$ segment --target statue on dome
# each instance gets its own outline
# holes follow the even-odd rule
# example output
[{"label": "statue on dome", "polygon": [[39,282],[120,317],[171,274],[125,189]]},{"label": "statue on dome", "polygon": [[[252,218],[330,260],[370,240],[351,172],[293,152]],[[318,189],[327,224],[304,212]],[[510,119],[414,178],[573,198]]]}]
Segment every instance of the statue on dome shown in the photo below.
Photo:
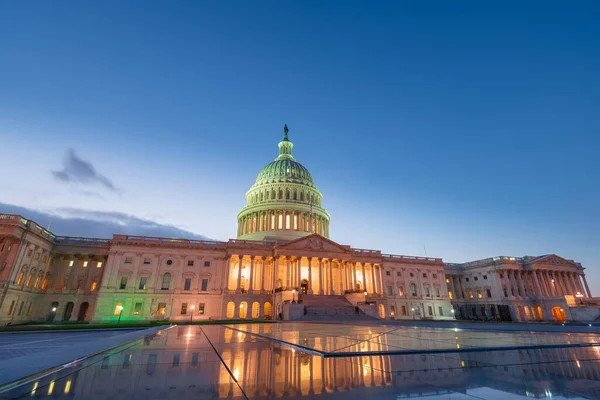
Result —
[{"label": "statue on dome", "polygon": [[284,124],[284,139],[282,140],[287,141],[289,141],[288,137],[288,133],[289,129],[288,130],[287,124]]}]

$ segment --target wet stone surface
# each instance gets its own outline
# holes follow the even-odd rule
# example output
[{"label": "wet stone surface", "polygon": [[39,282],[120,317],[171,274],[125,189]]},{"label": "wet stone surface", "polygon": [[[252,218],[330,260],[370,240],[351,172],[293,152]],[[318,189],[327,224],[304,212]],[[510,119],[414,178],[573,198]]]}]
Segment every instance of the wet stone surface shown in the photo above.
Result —
[{"label": "wet stone surface", "polygon": [[[594,345],[600,339],[594,334],[499,332],[452,329],[437,329],[374,325],[289,324],[256,324],[221,326],[176,326],[93,358],[51,375],[35,379],[2,394],[2,398],[65,397],[80,399],[244,399],[277,398],[396,399],[400,398],[455,399],[516,399],[537,398],[600,399],[600,345]],[[505,344],[527,347],[498,351]],[[426,352],[432,348],[456,351],[442,353]],[[478,351],[461,351],[475,346]],[[571,344],[581,344],[581,347],[563,347]],[[410,354],[397,354],[406,349]],[[553,347],[540,347],[551,343]]]}]

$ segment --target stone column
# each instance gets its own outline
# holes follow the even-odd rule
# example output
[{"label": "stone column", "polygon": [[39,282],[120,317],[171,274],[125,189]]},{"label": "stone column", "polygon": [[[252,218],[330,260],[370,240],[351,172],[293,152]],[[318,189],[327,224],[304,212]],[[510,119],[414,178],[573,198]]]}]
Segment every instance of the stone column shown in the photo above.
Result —
[{"label": "stone column", "polygon": [[333,286],[333,279],[332,281],[333,273],[332,274],[333,266],[333,259],[330,259],[329,262],[329,279],[328,286],[329,294],[331,295],[335,295],[334,289]]},{"label": "stone column", "polygon": [[374,294],[376,293],[375,278],[375,274],[374,269],[375,267],[373,263],[371,263],[371,271],[372,289],[372,293]]},{"label": "stone column", "polygon": [[[273,275],[272,287],[273,292],[277,287],[277,283],[279,271],[279,260],[280,256],[274,256],[273,259],[273,272],[272,277]],[[273,307],[275,307],[275,304],[273,304]],[[275,308],[272,309],[275,310]]]},{"label": "stone column", "polygon": [[266,257],[262,255],[261,260],[261,293],[264,293],[265,289],[265,279],[266,269],[265,265]]},{"label": "stone column", "polygon": [[239,259],[238,268],[238,276],[237,283],[236,292],[239,293],[241,292],[241,285],[242,273],[243,259],[243,255],[238,255]]},{"label": "stone column", "polygon": [[[451,287],[450,288],[452,292],[453,298],[452,300],[457,300],[457,295],[454,282],[454,278],[453,275],[450,275],[450,279],[449,277]],[[502,288],[499,289],[502,290]]]},{"label": "stone column", "polygon": [[296,259],[297,267],[297,271],[296,276],[297,274],[296,283],[295,285],[296,287],[299,294],[301,290],[301,257],[297,257]]},{"label": "stone column", "polygon": [[[68,274],[66,291],[70,291],[72,289],[74,276],[76,276],[76,272],[79,257],[79,253],[74,255],[73,265],[74,266],[70,267],[69,274]],[[35,250],[34,253],[35,255]]]},{"label": "stone column", "polygon": [[292,286],[291,283],[291,272],[290,257],[286,256],[283,256],[286,262],[285,275],[285,282],[284,286],[288,288]]},{"label": "stone column", "polygon": [[585,287],[587,295],[588,298],[592,298],[592,295],[588,285],[587,280],[586,281],[585,275],[582,275],[584,286],[585,284]]},{"label": "stone column", "polygon": [[313,290],[312,271],[312,263],[313,257],[307,257],[309,266],[308,267],[308,293],[312,295],[313,294]]},{"label": "stone column", "polygon": [[[377,266],[378,275],[379,291],[380,294],[384,295],[385,291],[383,283],[383,271],[382,266],[383,265],[379,264]],[[404,290],[406,289],[405,287]]]},{"label": "stone column", "polygon": [[364,287],[360,288],[364,291],[368,290],[367,289],[366,282],[365,263],[363,262],[361,262],[362,280],[362,286]]},{"label": "stone column", "polygon": [[249,293],[253,293],[254,276],[254,272],[255,256],[251,256],[250,272],[249,277]]},{"label": "stone column", "polygon": [[540,298],[543,296],[541,292],[540,286],[539,283],[537,276],[537,271],[533,270],[532,271],[532,275],[534,286],[535,293],[535,297]]},{"label": "stone column", "polygon": [[579,273],[575,273],[574,276],[578,290],[581,294],[585,296],[585,290],[583,286],[581,280],[580,275]]},{"label": "stone column", "polygon": [[319,266],[319,293],[320,295],[324,295],[323,284],[323,265],[322,258],[320,257],[318,258]]},{"label": "stone column", "polygon": [[573,291],[573,295],[576,295],[578,291],[580,292],[576,285],[575,281],[573,277],[573,273],[569,272],[566,274],[566,278],[568,281],[570,286],[572,287]]}]

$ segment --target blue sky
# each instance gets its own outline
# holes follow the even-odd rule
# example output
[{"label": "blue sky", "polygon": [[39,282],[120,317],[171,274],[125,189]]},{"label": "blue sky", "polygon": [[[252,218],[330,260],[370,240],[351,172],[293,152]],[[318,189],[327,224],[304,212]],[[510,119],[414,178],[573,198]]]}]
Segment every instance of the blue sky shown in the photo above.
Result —
[{"label": "blue sky", "polygon": [[[276,156],[284,122],[288,124],[296,158],[308,168],[325,197],[324,204],[332,216],[331,237],[338,242],[400,254],[437,256],[454,263],[498,255],[536,255],[552,252],[585,264],[593,291],[600,295],[600,232],[599,138],[600,129],[600,4],[596,2],[336,2],[172,2],[159,1],[83,3],[59,2],[3,3],[0,15],[0,120],[4,170],[0,202],[63,216],[124,214],[221,240],[235,236],[236,216],[258,171]],[[78,184],[59,179],[68,150],[73,148],[76,159],[91,164],[94,173],[107,179],[79,179]]]}]

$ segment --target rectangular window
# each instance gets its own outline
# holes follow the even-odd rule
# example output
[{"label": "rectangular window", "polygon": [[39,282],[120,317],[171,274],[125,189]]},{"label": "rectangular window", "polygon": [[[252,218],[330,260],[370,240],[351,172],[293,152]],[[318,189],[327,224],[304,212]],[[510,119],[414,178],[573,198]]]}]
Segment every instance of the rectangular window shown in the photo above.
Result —
[{"label": "rectangular window", "polygon": [[400,287],[399,290],[399,294],[400,296],[404,296],[405,295],[404,292],[403,287]]},{"label": "rectangular window", "polygon": [[393,290],[392,286],[388,286],[387,289],[388,295],[391,296],[393,295]]},{"label": "rectangular window", "polygon": [[199,305],[198,314],[200,315],[204,315],[205,313],[205,303],[200,303]]},{"label": "rectangular window", "polygon": [[122,277],[120,283],[120,289],[122,290],[126,289],[127,283],[128,278],[126,277]]},{"label": "rectangular window", "polygon": [[503,275],[501,272],[499,275],[500,280],[501,279],[503,279]]},{"label": "rectangular window", "polygon": [[143,263],[145,264],[149,264],[151,263],[150,258],[144,258],[144,259]]},{"label": "rectangular window", "polygon": [[208,283],[209,280],[207,279],[202,279],[202,283],[201,288],[202,291],[207,291]]},{"label": "rectangular window", "polygon": [[439,313],[439,316],[443,316],[444,315],[443,312],[443,307],[441,306],[440,305],[438,309]]},{"label": "rectangular window", "polygon": [[142,303],[140,302],[136,302],[134,308],[134,315],[141,315],[142,307]]},{"label": "rectangular window", "polygon": [[472,290],[468,290],[468,297],[471,299],[473,299],[473,294]]},{"label": "rectangular window", "polygon": [[139,290],[144,290],[146,289],[147,277],[141,277],[140,279],[139,286]]},{"label": "rectangular window", "polygon": [[400,277],[401,276],[401,272],[397,271],[397,277]]},{"label": "rectangular window", "polygon": [[32,306],[33,303],[30,303],[27,310],[26,315],[27,316],[31,315],[30,314],[30,313]]},{"label": "rectangular window", "polygon": [[97,268],[101,268],[103,263],[100,261],[98,261],[97,264]]},{"label": "rectangular window", "polygon": [[114,310],[113,315],[117,316],[120,315],[121,312],[123,308],[123,303],[121,302],[116,302]]},{"label": "rectangular window", "polygon": [[156,314],[161,316],[164,315],[165,315],[166,309],[166,303],[158,303],[158,306]]},{"label": "rectangular window", "polygon": [[429,287],[424,288],[426,289],[426,296],[430,296],[430,291]]},{"label": "rectangular window", "polygon": [[469,278],[465,278],[465,281],[468,282],[469,282]]},{"label": "rectangular window", "polygon": [[480,291],[479,289],[475,292],[477,292],[477,297],[478,299],[482,299],[483,296],[482,295],[481,289]]},{"label": "rectangular window", "polygon": [[196,352],[192,354],[192,361],[191,365],[194,366],[198,366],[199,357],[199,353]]},{"label": "rectangular window", "polygon": [[423,278],[427,278],[427,274],[425,273],[423,273]]},{"label": "rectangular window", "polygon": [[186,315],[187,313],[187,303],[182,303],[181,308],[181,313],[179,314],[183,315]]},{"label": "rectangular window", "polygon": [[478,277],[476,275],[474,278],[475,281],[478,281]]},{"label": "rectangular window", "polygon": [[33,251],[34,250],[30,249],[28,251],[28,257],[31,257],[33,253]]},{"label": "rectangular window", "polygon": [[436,288],[436,297],[440,297],[440,289],[438,288]]},{"label": "rectangular window", "polygon": [[50,261],[49,266],[53,266],[54,260],[55,259],[50,259]]},{"label": "rectangular window", "polygon": [[88,262],[86,259],[83,263],[83,266],[84,268],[88,266]]},{"label": "rectangular window", "polygon": [[487,290],[486,288],[486,293],[488,298],[491,298],[492,296],[491,291],[492,290],[488,288]]},{"label": "rectangular window", "polygon": [[211,263],[210,261],[204,261],[204,267],[210,267]]},{"label": "rectangular window", "polygon": [[132,258],[130,257],[126,257],[125,260],[125,264],[131,264],[132,262]]},{"label": "rectangular window", "polygon": [[391,272],[390,271],[386,271],[386,276],[390,276],[391,274]]},{"label": "rectangular window", "polygon": [[483,275],[483,279],[486,280],[487,280],[487,275]]},{"label": "rectangular window", "polygon": [[44,255],[42,262],[45,263],[47,262],[47,258],[49,257],[45,256]]},{"label": "rectangular window", "polygon": [[429,316],[432,316],[433,314],[433,310],[432,306],[428,306],[428,312]]},{"label": "rectangular window", "polygon": [[437,274],[433,274],[433,277],[434,279],[437,278]]},{"label": "rectangular window", "polygon": [[97,286],[97,282],[98,281],[94,280],[91,285],[90,287],[90,291],[95,291],[95,290]]},{"label": "rectangular window", "polygon": [[72,267],[74,264],[74,260],[70,260],[69,263],[69,267]]},{"label": "rectangular window", "polygon": [[187,265],[190,266],[194,266],[194,261],[192,260],[188,260]]},{"label": "rectangular window", "polygon": [[396,314],[396,308],[393,304],[390,308],[391,314],[393,316],[397,315]]},{"label": "rectangular window", "polygon": [[191,286],[191,278],[186,278],[184,282],[184,289],[185,291],[189,291]]},{"label": "rectangular window", "polygon": [[452,291],[448,291],[448,295],[451,300],[454,299]]},{"label": "rectangular window", "polygon": [[8,315],[9,317],[12,313],[15,303],[14,299],[11,303],[11,304],[8,311]]},{"label": "rectangular window", "polygon": [[407,314],[407,309],[405,305],[403,305],[402,308],[402,315],[406,316]]},{"label": "rectangular window", "polygon": [[175,353],[173,357],[173,362],[172,366],[174,367],[178,367],[180,364],[180,355],[179,353]]},{"label": "rectangular window", "polygon": [[35,260],[39,260],[40,256],[40,253],[36,253],[36,255]]}]

